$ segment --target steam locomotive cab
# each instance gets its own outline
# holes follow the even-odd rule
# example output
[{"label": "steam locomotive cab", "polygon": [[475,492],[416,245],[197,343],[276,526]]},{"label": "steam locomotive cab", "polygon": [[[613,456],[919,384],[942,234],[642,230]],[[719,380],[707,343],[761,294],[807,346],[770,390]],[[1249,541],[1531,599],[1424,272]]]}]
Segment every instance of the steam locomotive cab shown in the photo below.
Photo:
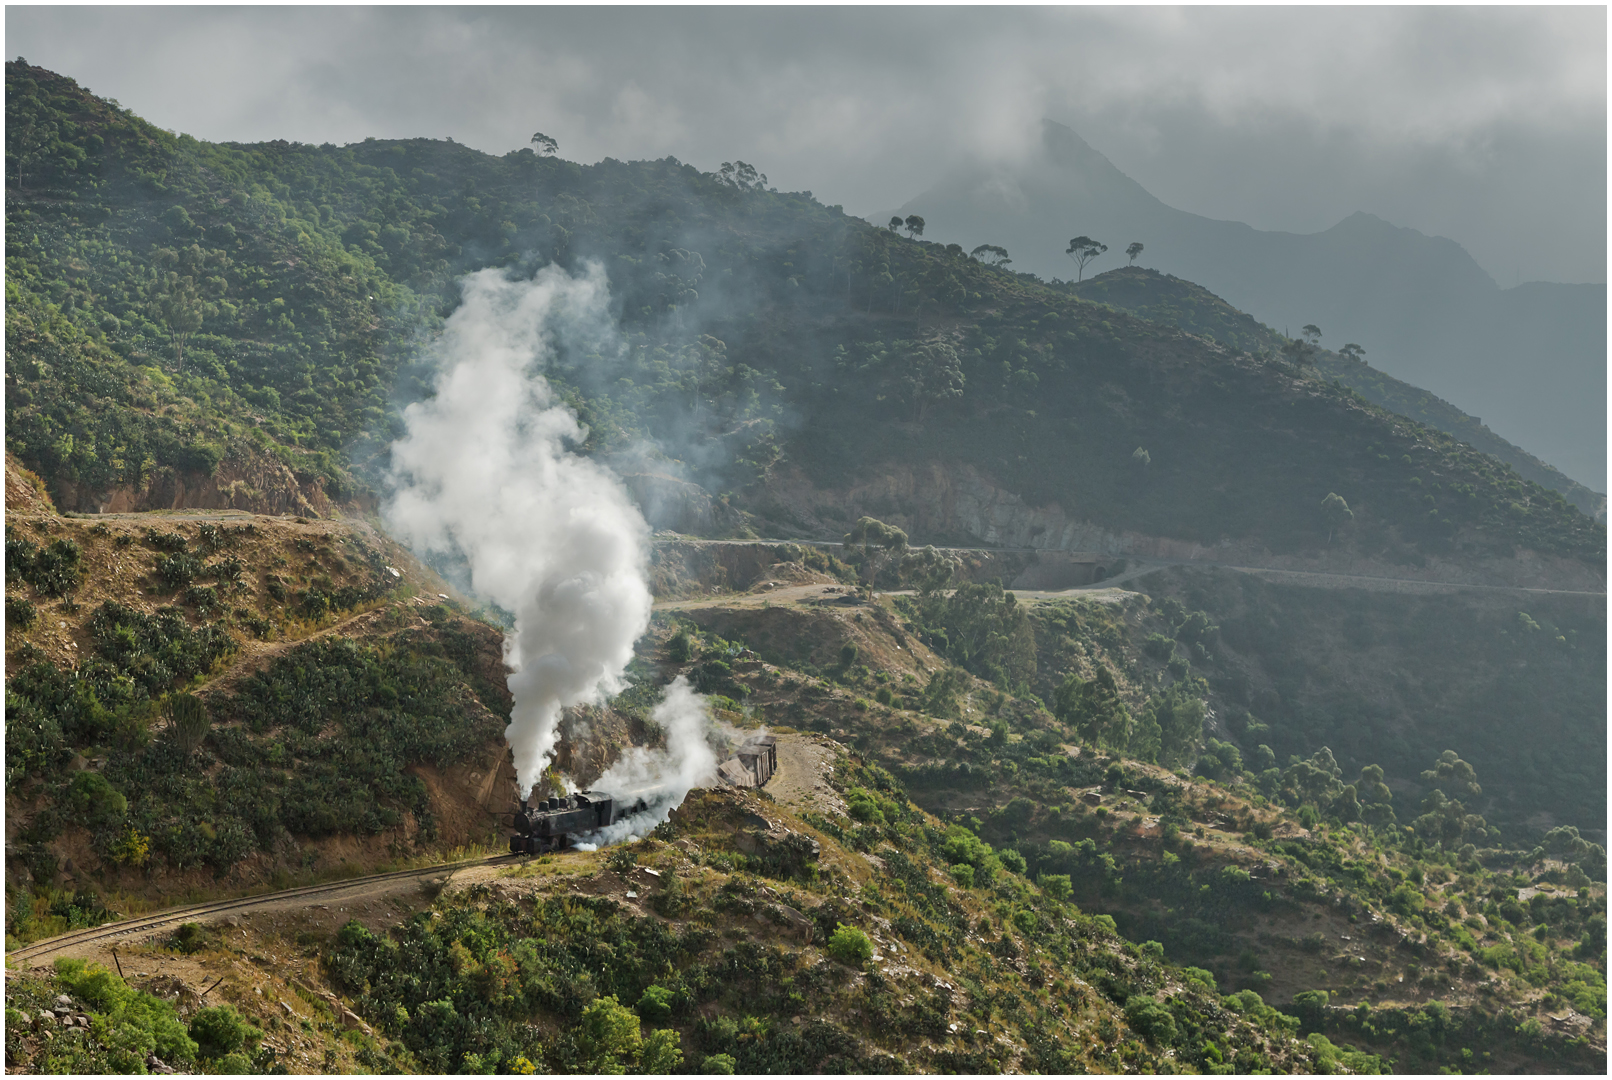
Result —
[{"label": "steam locomotive cab", "polygon": [[559,850],[572,845],[576,836],[592,832],[648,808],[644,797],[630,797],[620,802],[611,794],[598,791],[587,791],[568,796],[541,799],[531,803],[523,800],[513,816],[515,835],[510,838],[510,853],[530,855]]}]

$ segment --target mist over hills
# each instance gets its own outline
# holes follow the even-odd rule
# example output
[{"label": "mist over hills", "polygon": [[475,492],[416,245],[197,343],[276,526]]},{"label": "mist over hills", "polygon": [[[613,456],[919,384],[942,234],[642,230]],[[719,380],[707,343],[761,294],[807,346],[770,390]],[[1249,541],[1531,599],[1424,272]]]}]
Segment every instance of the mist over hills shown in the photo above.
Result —
[{"label": "mist over hills", "polygon": [[1606,489],[1606,286],[1533,282],[1502,290],[1459,244],[1357,212],[1322,233],[1302,234],[1266,231],[1173,209],[1149,193],[1068,128],[1045,120],[1041,152],[1023,167],[961,169],[902,207],[899,214],[924,216],[927,236],[972,248],[985,242],[1008,248],[1014,268],[1060,279],[1076,268],[1062,254],[1070,236],[1090,235],[1111,249],[1085,270],[1088,274],[1112,268],[1133,240],[1146,244],[1139,263],[1197,283],[1278,330],[1316,323],[1334,348],[1349,341],[1362,345],[1372,365],[1435,393],[1486,423],[1489,428],[1599,492]]}]

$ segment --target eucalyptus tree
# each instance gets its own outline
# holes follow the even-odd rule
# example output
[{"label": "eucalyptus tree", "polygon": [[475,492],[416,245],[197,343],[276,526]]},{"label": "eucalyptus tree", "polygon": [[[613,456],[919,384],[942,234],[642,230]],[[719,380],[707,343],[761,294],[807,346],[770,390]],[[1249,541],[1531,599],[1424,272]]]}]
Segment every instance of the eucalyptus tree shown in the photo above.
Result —
[{"label": "eucalyptus tree", "polygon": [[1065,253],[1077,264],[1078,272],[1077,280],[1083,280],[1083,273],[1085,266],[1099,255],[1109,250],[1107,245],[1083,235],[1070,240]]}]

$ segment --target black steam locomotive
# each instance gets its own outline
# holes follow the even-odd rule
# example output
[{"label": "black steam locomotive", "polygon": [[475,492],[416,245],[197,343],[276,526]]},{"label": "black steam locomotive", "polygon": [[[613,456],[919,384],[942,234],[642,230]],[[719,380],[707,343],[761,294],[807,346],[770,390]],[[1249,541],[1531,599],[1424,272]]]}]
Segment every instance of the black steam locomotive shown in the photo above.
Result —
[{"label": "black steam locomotive", "polygon": [[524,799],[512,818],[516,834],[510,838],[510,852],[516,854],[538,854],[562,849],[573,844],[577,836],[592,832],[649,809],[649,802],[641,795],[619,799],[606,792],[586,791],[567,796],[540,799],[531,805]]}]

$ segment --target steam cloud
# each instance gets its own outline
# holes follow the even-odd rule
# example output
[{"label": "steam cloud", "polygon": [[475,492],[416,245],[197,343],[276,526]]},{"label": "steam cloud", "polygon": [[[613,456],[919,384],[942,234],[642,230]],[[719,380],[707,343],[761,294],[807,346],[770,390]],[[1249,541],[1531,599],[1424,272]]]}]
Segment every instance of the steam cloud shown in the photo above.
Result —
[{"label": "steam cloud", "polygon": [[614,796],[618,806],[629,805],[642,793],[649,808],[586,836],[584,846],[601,846],[643,834],[667,818],[669,810],[681,804],[689,790],[713,774],[718,758],[709,743],[713,723],[706,698],[695,692],[681,674],[668,687],[665,698],[652,712],[650,717],[666,731],[666,750],[630,747],[593,786]]},{"label": "steam cloud", "polygon": [[[633,654],[633,643],[647,628],[653,602],[646,576],[649,528],[612,471],[572,451],[587,433],[539,372],[550,355],[556,330],[611,335],[607,282],[599,266],[575,278],[551,266],[529,281],[509,281],[498,270],[482,270],[464,279],[462,306],[448,319],[440,346],[445,363],[433,398],[410,405],[404,413],[408,434],[393,445],[394,494],[384,512],[397,537],[417,550],[465,556],[474,593],[514,613],[515,627],[504,643],[514,710],[505,736],[513,749],[521,797],[529,796],[554,753],[561,708],[600,701],[624,688],[622,675]],[[668,700],[666,725],[681,732],[689,714],[704,715],[686,686]],[[693,766],[675,762],[670,771],[680,778]]]}]

